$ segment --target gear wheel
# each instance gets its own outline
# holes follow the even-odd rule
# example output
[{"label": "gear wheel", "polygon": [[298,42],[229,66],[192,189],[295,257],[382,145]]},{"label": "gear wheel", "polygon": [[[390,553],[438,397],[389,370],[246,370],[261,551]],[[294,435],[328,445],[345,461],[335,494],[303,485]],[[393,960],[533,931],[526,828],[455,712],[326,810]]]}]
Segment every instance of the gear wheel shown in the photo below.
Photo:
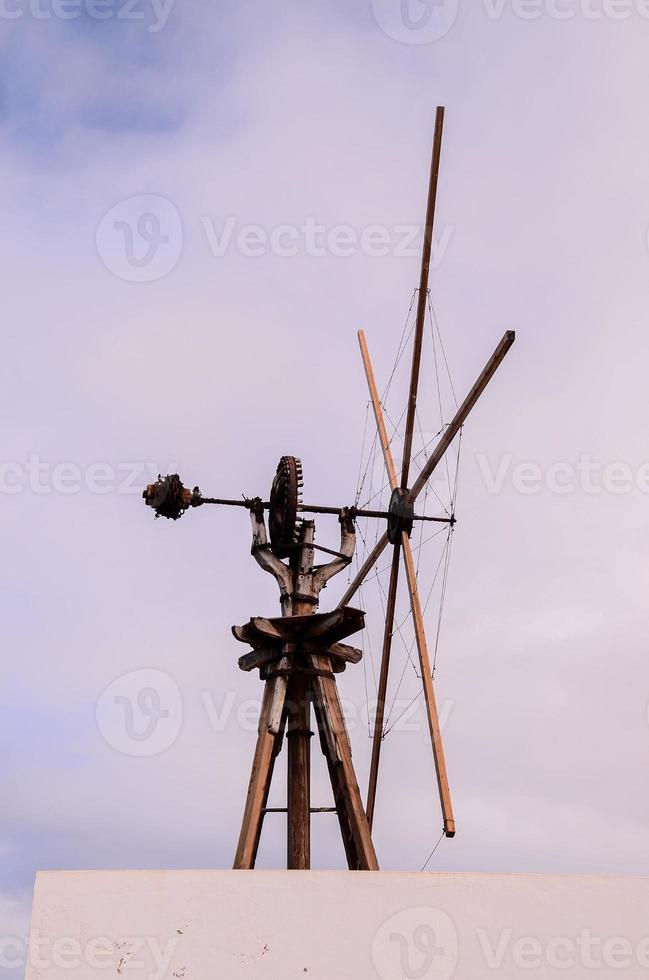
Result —
[{"label": "gear wheel", "polygon": [[293,553],[293,546],[298,540],[299,525],[297,516],[298,508],[302,501],[303,474],[301,461],[297,457],[285,456],[280,459],[271,489],[270,500],[269,526],[271,545],[274,554],[279,558],[291,557]]}]

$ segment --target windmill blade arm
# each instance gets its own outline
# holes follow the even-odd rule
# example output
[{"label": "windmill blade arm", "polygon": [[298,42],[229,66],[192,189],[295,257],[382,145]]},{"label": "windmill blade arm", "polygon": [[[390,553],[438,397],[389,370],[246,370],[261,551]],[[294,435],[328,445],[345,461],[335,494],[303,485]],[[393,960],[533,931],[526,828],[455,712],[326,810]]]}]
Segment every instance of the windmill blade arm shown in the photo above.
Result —
[{"label": "windmill blade arm", "polygon": [[376,713],[374,721],[373,741],[368,788],[368,794],[366,811],[369,825],[372,830],[375,808],[381,748],[382,744],[389,671],[394,625],[400,561],[400,550],[398,542],[394,547],[391,573],[386,606],[386,614],[380,672],[378,689]]},{"label": "windmill blade arm", "polygon": [[[359,344],[381,445],[391,488],[394,489],[399,482],[390,447],[372,365],[365,337],[364,331],[360,330],[358,334]],[[385,533],[370,553],[339,603],[339,607],[347,605],[363,582],[388,544],[388,537]]]},{"label": "windmill blade arm", "polygon": [[359,344],[373,409],[380,443],[391,488],[393,490],[398,486],[398,477],[391,450],[378,391],[364,331],[360,330],[358,334]]},{"label": "windmill blade arm", "polygon": [[348,587],[345,593],[338,604],[338,608],[348,605],[351,600],[363,583],[363,582],[378,560],[387,546],[389,542],[387,533],[384,533],[367,557],[365,561]]},{"label": "windmill blade arm", "polygon": [[410,540],[405,532],[402,535],[403,555],[421,672],[429,731],[432,745],[444,825],[444,832],[447,837],[453,837],[456,831],[445,760],[440,724],[432,678],[432,673],[417,582],[417,578]]},{"label": "windmill blade arm", "polygon": [[416,412],[425,319],[434,225],[445,113],[444,107],[437,107],[428,196],[417,311],[405,434],[401,481],[401,488],[406,489],[408,485]]},{"label": "windmill blade arm", "polygon": [[410,492],[410,500],[414,502],[430,478],[432,474],[457,435],[481,395],[496,372],[515,340],[515,331],[507,331],[504,335],[485,368],[460,407],[452,421],[445,430],[438,444],[421,471]]}]

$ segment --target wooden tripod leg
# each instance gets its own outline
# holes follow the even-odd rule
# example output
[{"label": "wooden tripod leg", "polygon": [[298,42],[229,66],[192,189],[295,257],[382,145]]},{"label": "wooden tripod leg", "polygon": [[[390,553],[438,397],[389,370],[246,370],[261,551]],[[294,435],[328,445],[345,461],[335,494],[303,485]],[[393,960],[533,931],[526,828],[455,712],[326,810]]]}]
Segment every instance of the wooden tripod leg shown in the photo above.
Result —
[{"label": "wooden tripod leg", "polygon": [[264,816],[264,811],[267,801],[276,757],[280,750],[285,722],[284,706],[286,695],[287,680],[285,676],[274,676],[266,681],[258,729],[258,736],[240,835],[234,862],[234,870],[250,870],[254,868]]},{"label": "wooden tripod leg", "polygon": [[[339,698],[336,682],[331,669],[330,658],[315,654],[311,660],[319,673],[315,675],[313,684],[314,698],[319,724],[322,728],[322,744],[326,749],[336,804],[340,812],[344,810],[344,819],[349,827],[357,870],[380,870],[353,765],[351,747]],[[346,843],[348,861],[351,853]],[[344,820],[340,816],[342,830]]]},{"label": "wooden tripod leg", "polygon": [[340,829],[349,870],[360,870],[360,859],[350,825],[348,820],[342,788],[342,783],[339,778],[340,768],[336,763],[335,753],[335,747],[329,745],[330,735],[327,729],[326,716],[318,700],[314,698],[314,711],[320,739],[320,745],[328,767]]}]

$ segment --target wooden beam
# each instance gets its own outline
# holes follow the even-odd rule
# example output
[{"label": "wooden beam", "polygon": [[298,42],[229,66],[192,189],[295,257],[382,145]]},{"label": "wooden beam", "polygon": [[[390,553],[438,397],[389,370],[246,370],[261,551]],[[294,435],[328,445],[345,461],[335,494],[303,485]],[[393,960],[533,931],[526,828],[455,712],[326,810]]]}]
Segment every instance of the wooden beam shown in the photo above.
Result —
[{"label": "wooden beam", "polygon": [[310,838],[310,740],[312,736],[310,729],[310,686],[308,677],[303,674],[293,674],[289,680],[286,703],[287,709],[287,721],[286,734],[288,749],[287,776],[287,869],[292,870],[310,870],[311,851]]},{"label": "wooden beam", "polygon": [[364,369],[369,390],[380,443],[383,453],[391,491],[398,487],[398,478],[390,447],[390,443],[384,419],[381,403],[364,331],[359,329],[358,337]]},{"label": "wooden beam", "polygon": [[[330,665],[329,657],[322,655],[312,655],[313,665],[319,673],[312,679],[314,699],[320,724],[325,727],[325,736],[322,740],[323,748],[326,752],[333,784],[334,794],[344,812],[341,822],[341,830],[346,824],[353,839],[353,849],[358,856],[358,870],[372,871],[380,869],[378,863],[365,810],[362,801],[353,765],[351,746],[335,680],[329,675]],[[351,850],[346,846],[348,856]]]},{"label": "wooden beam", "polygon": [[410,493],[411,501],[415,501],[460,430],[475,405],[515,341],[515,331],[507,331],[504,335],[481,374],[464,401],[457,411],[455,416],[444,432],[434,451],[427,461],[412,488]]},{"label": "wooden beam", "polygon": [[367,557],[338,604],[338,608],[342,608],[348,604],[356,593],[369,573],[372,569],[383,552],[388,543],[388,536],[386,531],[379,540]]},{"label": "wooden beam", "polygon": [[239,668],[243,671],[250,672],[255,669],[264,667],[281,658],[281,648],[276,647],[275,649],[256,649],[240,657],[238,661]]},{"label": "wooden beam", "polygon": [[277,733],[273,733],[270,728],[276,688],[286,690],[285,678],[275,677],[266,682],[258,729],[258,736],[240,835],[234,862],[234,870],[250,870],[254,868],[263,821],[264,811],[267,801],[271,782],[275,759],[281,743],[282,733],[281,727]]},{"label": "wooden beam", "polygon": [[337,753],[337,746],[327,726],[327,716],[317,697],[314,697],[313,704],[321,748],[326,761],[331,783],[337,815],[349,870],[354,871],[360,870],[361,860],[356,845],[356,841],[348,818],[340,762]]},{"label": "wooden beam", "polygon": [[416,571],[410,541],[407,534],[402,532],[402,549],[410,598],[426,707],[426,711],[434,759],[443,818],[444,833],[448,837],[455,836],[456,829],[449,787],[439,718],[433,684],[431,667],[426,638],[422,611],[419,597]]},{"label": "wooden beam", "polygon": [[[389,671],[398,583],[399,563],[399,545],[395,545],[393,555],[386,607],[382,653],[373,736],[373,741],[367,801],[367,814],[370,828],[373,827],[381,749],[382,744]],[[398,477],[394,463],[370,356],[363,330],[358,333],[359,344],[374,414],[391,490],[398,486]]]},{"label": "wooden beam", "polygon": [[332,658],[337,659],[345,663],[357,664],[360,663],[363,657],[363,650],[341,643],[337,643],[330,646],[327,652]]},{"label": "wooden beam", "polygon": [[445,111],[443,107],[437,107],[430,176],[419,289],[409,394],[404,442],[401,481],[401,487],[406,490],[408,486],[416,412],[424,328],[428,294],[428,287],[435,215],[439,172]]},{"label": "wooden beam", "polygon": [[386,606],[384,631],[376,710],[374,721],[372,753],[371,758],[366,811],[370,829],[373,827],[381,749],[382,745],[389,672],[397,593],[400,559],[400,551],[399,544],[395,544],[393,551],[393,557]]}]

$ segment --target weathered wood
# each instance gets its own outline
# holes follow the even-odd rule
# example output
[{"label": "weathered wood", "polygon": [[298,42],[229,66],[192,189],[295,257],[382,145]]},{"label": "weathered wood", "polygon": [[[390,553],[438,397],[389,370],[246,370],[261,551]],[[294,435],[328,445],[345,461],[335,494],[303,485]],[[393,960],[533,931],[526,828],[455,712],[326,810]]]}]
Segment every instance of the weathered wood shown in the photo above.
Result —
[{"label": "weathered wood", "polygon": [[270,644],[294,643],[300,645],[315,641],[332,645],[364,628],[365,612],[348,606],[325,613],[315,613],[316,604],[305,599],[292,601],[292,607],[311,611],[289,614],[280,618],[254,617],[245,625],[232,627],[233,635],[240,641],[248,644],[257,649],[267,649]]},{"label": "weathered wood", "polygon": [[432,678],[432,674],[418,589],[416,571],[410,541],[405,531],[402,536],[402,547],[410,598],[426,707],[426,711],[435,764],[443,818],[445,835],[452,838],[456,831],[448,780],[442,738]]},{"label": "weathered wood", "polygon": [[347,606],[376,564],[389,542],[388,536],[386,531],[382,536],[368,555],[338,604],[338,608],[342,608]]},{"label": "weathered wood", "polygon": [[400,560],[399,543],[393,547],[393,555],[386,607],[382,654],[378,688],[376,713],[374,719],[373,738],[367,801],[367,818],[371,829],[373,825],[381,750],[382,744],[389,671],[396,604]]},{"label": "weathered wood", "polygon": [[287,869],[292,870],[308,870],[310,866],[310,742],[312,735],[310,728],[310,687],[308,678],[304,675],[296,674],[290,678],[287,693],[287,726],[286,733],[288,749],[287,808],[288,815],[287,828]]},{"label": "weathered wood", "polygon": [[360,870],[360,860],[355,841],[347,815],[346,805],[343,790],[342,770],[339,764],[341,760],[337,753],[337,743],[333,737],[326,712],[316,696],[313,704],[321,748],[326,761],[332,788],[335,806],[347,861],[349,869],[355,871]]},{"label": "weathered wood", "polygon": [[269,792],[274,764],[281,740],[281,730],[276,734],[269,730],[271,714],[277,688],[285,690],[285,685],[280,682],[284,679],[275,677],[266,682],[258,729],[258,736],[239,840],[234,862],[234,869],[249,870],[254,868],[263,820],[263,814]]},{"label": "weathered wood", "polygon": [[269,619],[264,617],[253,617],[250,621],[251,627],[264,637],[270,640],[282,642],[285,638],[287,634],[281,630],[281,626]]},{"label": "weathered wood", "polygon": [[356,664],[360,663],[363,657],[363,651],[359,649],[340,643],[338,643],[331,646],[327,652],[332,658],[341,660],[346,663]]},{"label": "weathered wood", "polygon": [[245,672],[250,672],[255,669],[262,668],[273,662],[281,657],[281,648],[274,649],[258,649],[251,652],[240,657],[238,661],[239,668]]},{"label": "weathered wood", "polygon": [[[277,645],[273,648],[266,649],[262,648],[256,649],[240,657],[238,661],[239,668],[245,672],[250,672],[255,669],[262,669],[282,658],[281,646]],[[332,657],[334,673],[342,673],[348,663],[357,664],[361,662],[363,655],[362,650],[337,642],[328,648],[327,653]],[[306,654],[317,648],[315,644],[306,642],[301,653]]]},{"label": "weathered wood", "polygon": [[401,487],[406,490],[408,486],[416,411],[423,339],[428,293],[428,286],[439,173],[445,110],[441,106],[437,108],[426,215],[417,311],[414,337],[410,384],[405,431],[401,480]]},{"label": "weathered wood", "polygon": [[[316,614],[318,594],[330,576],[314,566],[314,525],[306,521],[302,526],[298,552],[290,568],[290,587],[283,572],[269,562],[259,562],[274,574],[280,584],[283,618],[257,617],[232,632],[256,648],[239,662],[250,669],[259,666],[266,685],[257,746],[235,864],[236,868],[253,868],[275,760],[284,727],[288,724],[287,807],[287,857],[289,869],[307,869],[310,865],[310,696],[313,697],[320,738],[330,774],[345,849],[350,867],[367,870],[379,869],[352,762],[350,744],[333,674],[344,670],[348,662],[358,663],[363,652],[338,641],[364,627],[364,612],[347,607],[323,614]],[[265,548],[266,529],[257,513],[252,521],[256,548]],[[341,515],[343,541],[352,542],[356,539],[345,526],[350,522]],[[339,571],[346,564],[338,560]]]},{"label": "weathered wood", "polygon": [[[381,663],[377,696],[377,705],[374,724],[372,752],[368,785],[367,808],[367,815],[370,828],[373,827],[385,712],[397,593],[400,555],[398,544],[394,546],[390,579],[387,598]],[[398,486],[398,478],[393,459],[370,356],[363,330],[357,334],[380,442],[382,448],[391,491]]]},{"label": "weathered wood", "polygon": [[241,626],[236,625],[231,628],[233,636],[240,642],[242,642],[252,646],[258,642],[258,637],[250,622]]},{"label": "weathered wood", "polygon": [[[286,696],[288,683],[288,678],[286,674],[278,674],[274,679],[275,681],[268,722],[268,729],[271,734],[278,735],[284,722]],[[278,663],[279,668],[287,671],[291,665],[290,659],[286,658],[282,658]]]},{"label": "weathered wood", "polygon": [[[379,866],[353,765],[351,746],[335,680],[319,673],[313,680],[314,698],[318,703],[331,736],[325,745],[335,744],[336,751],[331,753],[335,771],[340,782],[339,789],[358,859],[360,870],[378,870]],[[329,663],[329,657],[313,655],[312,659],[315,668],[326,673]]]},{"label": "weathered wood", "polygon": [[382,448],[391,491],[398,487],[398,478],[390,447],[390,442],[385,422],[378,390],[364,331],[360,330],[357,334],[365,373],[378,432],[379,441]]}]

